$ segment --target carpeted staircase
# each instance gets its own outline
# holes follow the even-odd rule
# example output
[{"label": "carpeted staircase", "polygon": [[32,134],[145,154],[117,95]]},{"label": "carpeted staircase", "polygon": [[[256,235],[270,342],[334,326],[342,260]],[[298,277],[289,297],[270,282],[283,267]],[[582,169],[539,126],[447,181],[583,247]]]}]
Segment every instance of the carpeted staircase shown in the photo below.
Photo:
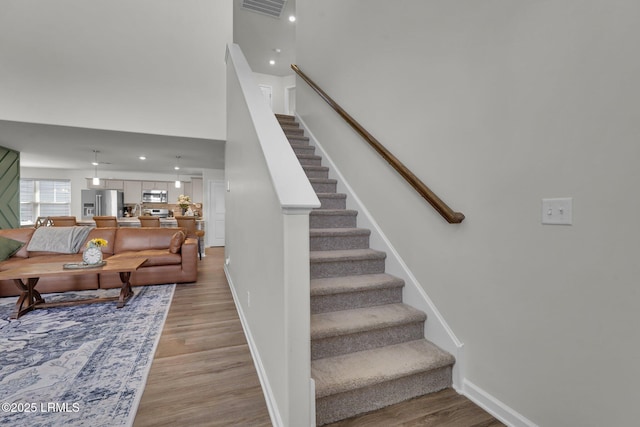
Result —
[{"label": "carpeted staircase", "polygon": [[453,357],[425,339],[423,333],[426,314],[402,303],[402,280],[385,273],[385,253],[369,248],[369,230],[357,228],[357,211],[346,209],[346,195],[336,193],[337,180],[327,178],[330,169],[321,165],[321,159],[292,116],[276,115],[298,158],[321,202],[321,207],[310,214],[311,330],[311,372],[316,384],[316,425],[323,425],[446,388],[451,386]]}]

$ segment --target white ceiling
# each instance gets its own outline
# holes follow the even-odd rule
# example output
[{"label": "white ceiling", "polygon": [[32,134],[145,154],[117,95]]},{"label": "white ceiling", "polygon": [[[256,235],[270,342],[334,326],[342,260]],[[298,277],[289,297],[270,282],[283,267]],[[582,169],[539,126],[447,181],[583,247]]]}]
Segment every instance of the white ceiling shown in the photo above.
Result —
[{"label": "white ceiling", "polygon": [[[274,18],[242,8],[242,0],[234,0],[234,42],[240,46],[244,53],[251,68],[255,72],[280,76],[293,75],[290,65],[295,63],[295,23],[291,23],[288,19],[291,15],[295,16],[295,0],[287,0],[279,19]],[[269,60],[276,61],[275,65],[269,65]],[[281,49],[280,53],[275,52],[275,49]]]},{"label": "white ceiling", "polygon": [[[93,150],[99,150],[100,171],[103,176],[114,176],[120,171],[171,173],[176,162],[176,156],[180,155],[181,173],[196,176],[201,174],[203,169],[224,169],[224,141],[204,137],[157,135],[155,129],[150,132],[127,132],[85,127],[30,123],[10,117],[10,120],[0,120],[0,145],[21,152],[21,167],[75,169],[82,170],[94,168],[90,165],[94,155]],[[295,11],[294,0],[288,0],[280,19],[241,9],[241,0],[233,0],[233,41],[241,46],[250,65],[255,72],[282,76],[291,74],[290,64],[294,62],[294,48],[295,24],[288,22],[288,16]],[[202,55],[210,55],[211,46],[202,40],[202,34],[195,32],[193,43]],[[147,36],[142,39],[150,45],[137,48],[151,51],[167,48],[151,45],[156,38]],[[206,77],[212,79],[224,79],[225,65],[221,65],[217,74]],[[60,46],[39,46],[39,52],[54,52],[61,47]],[[55,0],[59,7],[69,7],[75,0]],[[37,78],[39,74],[24,70],[23,76]],[[153,81],[163,81],[162,70],[158,70]],[[210,134],[226,134],[226,129],[219,129]],[[122,0],[117,7],[126,7],[128,1]],[[190,14],[186,11],[180,19],[188,20]],[[69,78],[66,84],[71,85],[77,79]],[[137,158],[141,155],[147,156],[147,160],[141,161]],[[271,66],[268,62],[273,58],[277,65]],[[0,17],[0,26],[8,23]],[[3,49],[11,48],[11,43],[6,43]],[[7,40],[18,40],[18,34],[14,36]],[[15,5],[22,5],[21,0],[15,0]],[[220,52],[217,57],[224,58],[224,52]],[[16,50],[25,48],[17,43]],[[108,48],[100,54],[110,54]],[[4,89],[0,82],[0,97]],[[281,50],[280,54],[274,52],[276,48]],[[0,40],[4,36],[0,28]],[[77,57],[73,62],[82,62]],[[77,72],[83,72],[83,66]]]}]

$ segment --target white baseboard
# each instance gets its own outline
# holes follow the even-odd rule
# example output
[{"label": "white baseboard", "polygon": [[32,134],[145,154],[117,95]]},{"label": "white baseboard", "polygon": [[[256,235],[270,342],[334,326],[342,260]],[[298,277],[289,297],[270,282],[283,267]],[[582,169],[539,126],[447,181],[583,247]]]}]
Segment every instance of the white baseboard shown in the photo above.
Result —
[{"label": "white baseboard", "polygon": [[455,357],[456,361],[453,368],[453,384],[456,389],[461,388],[465,365],[463,344],[459,341],[423,288],[407,266],[375,220],[347,182],[337,166],[300,117],[296,117],[309,139],[310,144],[316,147],[330,169],[330,177],[338,179],[338,191],[347,194],[347,208],[351,208],[358,210],[358,226],[371,229],[370,244],[371,248],[386,252],[386,272],[401,278],[405,281],[405,287],[403,291],[403,298],[406,303],[425,312],[428,320],[425,324],[425,337]]},{"label": "white baseboard", "polygon": [[271,388],[258,350],[252,335],[242,307],[239,301],[232,278],[228,270],[225,264],[224,269],[225,275],[232,293],[233,298],[243,329],[250,350],[263,392],[273,427],[285,427],[273,393]]},{"label": "white baseboard", "polygon": [[434,343],[455,356],[456,360],[453,375],[453,385],[456,390],[508,426],[519,427],[537,427],[537,425],[465,378],[465,357],[464,344],[459,341],[431,300],[388,239],[370,213],[346,181],[335,164],[299,116],[295,116],[309,138],[311,144],[317,148],[330,169],[330,177],[338,179],[338,191],[347,194],[347,208],[352,208],[358,210],[358,226],[371,229],[371,247],[387,252],[386,265],[387,272],[403,279],[408,290],[404,295],[407,303],[426,312],[428,317],[425,336]]},{"label": "white baseboard", "polygon": [[496,398],[466,379],[464,379],[462,389],[458,391],[483,409],[508,426],[513,427],[538,427],[535,423],[520,414]]}]

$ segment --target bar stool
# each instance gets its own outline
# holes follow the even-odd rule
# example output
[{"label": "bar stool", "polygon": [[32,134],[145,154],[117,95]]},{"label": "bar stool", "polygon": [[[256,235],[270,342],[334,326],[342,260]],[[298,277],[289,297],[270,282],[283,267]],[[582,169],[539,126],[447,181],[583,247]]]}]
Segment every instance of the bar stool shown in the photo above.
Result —
[{"label": "bar stool", "polygon": [[37,218],[34,224],[34,228],[37,228],[43,226],[49,226],[51,225],[51,221],[49,217],[45,217],[41,216],[42,217],[37,217]]},{"label": "bar stool", "polygon": [[77,225],[77,221],[75,216],[50,216],[49,218],[51,222],[51,225],[55,227],[58,226],[75,226]]},{"label": "bar stool", "polygon": [[160,221],[159,217],[149,216],[139,216],[138,219],[140,222],[141,227],[160,227]]},{"label": "bar stool", "polygon": [[93,220],[95,221],[96,225],[96,227],[100,228],[107,227],[118,227],[117,217],[113,216],[93,216]]},{"label": "bar stool", "polygon": [[174,216],[177,222],[177,226],[182,228],[185,230],[187,238],[191,237],[193,238],[197,238],[198,242],[198,249],[199,259],[202,260],[202,252],[201,245],[202,247],[201,239],[205,234],[204,230],[198,230],[197,227],[196,220],[194,216]]}]

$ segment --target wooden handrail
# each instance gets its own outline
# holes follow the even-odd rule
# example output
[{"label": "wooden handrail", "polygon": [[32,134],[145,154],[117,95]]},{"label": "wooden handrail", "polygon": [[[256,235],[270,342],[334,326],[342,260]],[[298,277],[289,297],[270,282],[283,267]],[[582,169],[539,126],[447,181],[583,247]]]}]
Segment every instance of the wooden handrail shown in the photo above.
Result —
[{"label": "wooden handrail", "polygon": [[374,137],[354,119],[338,104],[330,97],[296,65],[292,63],[291,68],[306,82],[357,132],[417,191],[448,223],[461,223],[465,217],[461,212],[455,212],[434,193],[399,160],[391,153]]}]

